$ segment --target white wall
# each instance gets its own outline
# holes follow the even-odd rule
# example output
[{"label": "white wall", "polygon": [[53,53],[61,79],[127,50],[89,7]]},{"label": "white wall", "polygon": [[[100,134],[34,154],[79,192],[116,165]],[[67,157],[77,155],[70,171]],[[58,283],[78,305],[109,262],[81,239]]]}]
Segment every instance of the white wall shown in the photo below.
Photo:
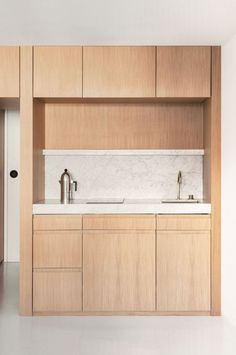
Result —
[{"label": "white wall", "polygon": [[222,311],[224,315],[229,315],[233,312],[236,317],[236,215],[235,211],[236,195],[236,35],[222,47]]}]

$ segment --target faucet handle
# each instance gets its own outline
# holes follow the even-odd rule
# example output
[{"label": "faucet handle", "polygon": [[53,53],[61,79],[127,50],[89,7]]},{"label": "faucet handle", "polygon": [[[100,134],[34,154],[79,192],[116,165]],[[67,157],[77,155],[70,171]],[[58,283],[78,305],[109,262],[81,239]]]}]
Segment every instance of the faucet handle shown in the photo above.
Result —
[{"label": "faucet handle", "polygon": [[77,181],[73,181],[73,183],[75,187],[75,191],[77,191],[78,184]]},{"label": "faucet handle", "polygon": [[182,184],[182,173],[183,172],[179,171],[177,180],[178,184]]}]

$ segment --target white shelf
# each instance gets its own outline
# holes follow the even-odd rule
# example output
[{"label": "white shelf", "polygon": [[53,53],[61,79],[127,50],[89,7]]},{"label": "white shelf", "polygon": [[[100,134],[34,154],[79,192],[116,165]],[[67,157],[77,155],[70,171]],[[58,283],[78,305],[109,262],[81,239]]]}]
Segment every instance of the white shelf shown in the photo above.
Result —
[{"label": "white shelf", "polygon": [[43,155],[48,156],[108,156],[133,156],[140,155],[144,156],[155,155],[170,156],[176,155],[185,156],[183,155],[190,156],[204,156],[204,149],[184,149],[176,150],[172,149],[170,150],[166,149],[150,150],[152,149],[142,150],[144,149],[136,150],[131,149],[129,150],[121,150],[123,149],[117,150],[63,150],[45,149],[43,151]]}]

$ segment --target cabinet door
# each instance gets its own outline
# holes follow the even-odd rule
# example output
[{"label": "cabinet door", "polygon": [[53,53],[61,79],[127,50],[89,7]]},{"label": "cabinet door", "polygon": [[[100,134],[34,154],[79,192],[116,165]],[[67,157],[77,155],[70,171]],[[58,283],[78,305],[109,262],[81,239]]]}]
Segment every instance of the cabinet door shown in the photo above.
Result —
[{"label": "cabinet door", "polygon": [[132,46],[122,47],[118,46],[116,47],[109,46],[105,47],[83,47],[83,97],[155,97],[155,47],[138,47]]},{"label": "cabinet door", "polygon": [[34,97],[82,97],[82,47],[76,46],[36,46],[34,49]]},{"label": "cabinet door", "polygon": [[193,232],[185,231],[157,231],[157,311],[210,311],[210,231]]},{"label": "cabinet door", "polygon": [[8,98],[10,97],[15,98],[19,98],[19,63],[20,65],[19,58],[19,47],[11,46],[0,46],[0,97]]},{"label": "cabinet door", "polygon": [[123,311],[155,311],[155,232],[121,232],[89,231],[83,234],[83,311],[112,311],[116,312]]},{"label": "cabinet door", "polygon": [[181,47],[183,46],[166,46],[157,48],[156,86],[156,93],[157,97],[178,97],[183,98],[200,97],[210,97],[210,87],[211,75],[210,71],[211,65],[211,47],[189,46]]}]

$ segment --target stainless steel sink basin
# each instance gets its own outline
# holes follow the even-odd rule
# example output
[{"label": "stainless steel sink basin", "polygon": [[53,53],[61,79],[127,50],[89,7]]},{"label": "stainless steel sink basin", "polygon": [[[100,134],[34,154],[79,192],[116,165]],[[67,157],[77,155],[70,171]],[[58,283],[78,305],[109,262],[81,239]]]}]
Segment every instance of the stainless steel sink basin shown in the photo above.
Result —
[{"label": "stainless steel sink basin", "polygon": [[199,200],[195,199],[179,199],[181,200],[175,199],[168,199],[160,201],[163,203],[199,203]]},{"label": "stainless steel sink basin", "polygon": [[86,204],[122,204],[124,203],[124,199],[112,198],[100,198],[102,199],[96,198],[98,199],[88,199],[86,202]]}]

